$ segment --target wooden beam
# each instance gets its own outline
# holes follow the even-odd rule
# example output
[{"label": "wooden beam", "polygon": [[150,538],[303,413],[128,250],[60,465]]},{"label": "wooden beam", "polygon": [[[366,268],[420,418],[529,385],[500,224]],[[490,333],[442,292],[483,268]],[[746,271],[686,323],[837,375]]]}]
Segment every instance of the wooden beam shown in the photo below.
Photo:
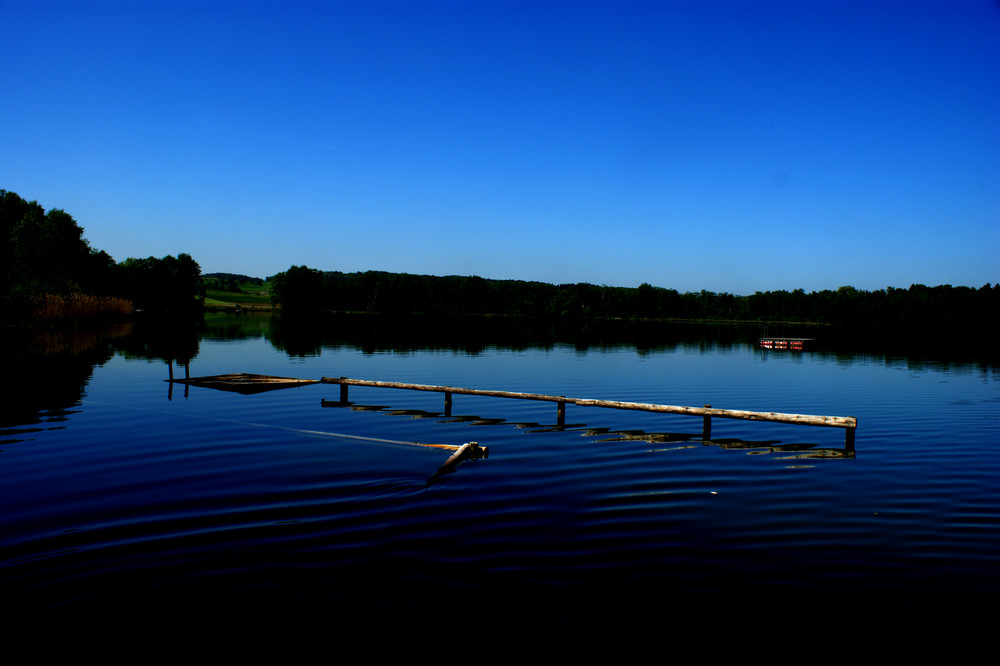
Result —
[{"label": "wooden beam", "polygon": [[351,385],[373,387],[450,393],[454,394],[475,395],[557,402],[564,401],[569,402],[573,400],[562,397],[540,394],[490,390],[473,389],[456,387],[382,381],[341,378],[323,377],[320,382],[332,384]]},{"label": "wooden beam", "polygon": [[667,413],[698,415],[723,418],[765,421],[815,426],[856,428],[857,422],[856,417],[823,416],[770,412],[761,412],[712,408],[705,408],[598,400],[586,400],[578,399],[573,401],[577,405]]}]

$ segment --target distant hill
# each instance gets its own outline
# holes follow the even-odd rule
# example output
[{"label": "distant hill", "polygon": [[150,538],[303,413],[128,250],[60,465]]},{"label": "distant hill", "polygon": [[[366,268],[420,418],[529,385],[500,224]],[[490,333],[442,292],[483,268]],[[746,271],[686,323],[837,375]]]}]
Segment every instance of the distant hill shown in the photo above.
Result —
[{"label": "distant hill", "polygon": [[218,272],[212,273],[203,273],[202,278],[215,278],[227,282],[234,282],[242,284],[248,284],[261,285],[265,281],[261,278],[238,274]]}]

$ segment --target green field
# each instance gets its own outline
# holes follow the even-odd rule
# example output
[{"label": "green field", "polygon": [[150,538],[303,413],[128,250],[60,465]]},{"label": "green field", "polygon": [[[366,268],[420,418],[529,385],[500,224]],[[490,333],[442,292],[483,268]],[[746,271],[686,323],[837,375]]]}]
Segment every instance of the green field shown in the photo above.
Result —
[{"label": "green field", "polygon": [[249,309],[271,309],[270,292],[270,286],[267,282],[261,285],[245,284],[242,287],[245,291],[235,292],[215,288],[215,280],[206,280],[205,299],[204,303],[206,307],[224,309],[233,308],[240,306]]}]

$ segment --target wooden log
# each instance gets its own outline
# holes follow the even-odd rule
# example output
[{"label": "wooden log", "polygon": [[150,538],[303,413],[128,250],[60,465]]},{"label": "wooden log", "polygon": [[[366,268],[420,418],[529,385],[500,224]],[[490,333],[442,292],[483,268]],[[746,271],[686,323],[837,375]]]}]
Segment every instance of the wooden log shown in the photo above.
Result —
[{"label": "wooden log", "polygon": [[711,408],[705,408],[613,401],[576,399],[573,403],[582,406],[594,406],[618,409],[625,409],[654,412],[696,415],[734,419],[768,421],[795,424],[831,427],[856,428],[856,417],[822,416],[768,412],[760,412]]},{"label": "wooden log", "polygon": [[530,393],[491,390],[473,389],[457,387],[382,381],[323,377],[320,382],[334,384],[363,386],[381,388],[389,388],[449,393],[467,395],[473,395],[557,402],[563,401],[570,402],[573,400],[558,396]]},{"label": "wooden log", "polygon": [[460,446],[448,459],[427,481],[427,485],[431,484],[440,476],[454,472],[458,465],[462,462],[468,460],[474,460],[489,457],[489,447],[480,447],[477,442],[469,442]]}]

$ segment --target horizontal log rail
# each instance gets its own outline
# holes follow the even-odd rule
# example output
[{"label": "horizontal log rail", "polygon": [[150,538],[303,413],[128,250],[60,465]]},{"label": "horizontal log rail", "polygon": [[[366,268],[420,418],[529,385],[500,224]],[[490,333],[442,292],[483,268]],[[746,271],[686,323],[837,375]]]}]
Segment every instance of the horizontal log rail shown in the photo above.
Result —
[{"label": "horizontal log rail", "polygon": [[572,403],[581,406],[595,406],[609,408],[645,411],[697,415],[724,418],[776,422],[805,425],[832,427],[857,428],[857,421],[856,417],[825,416],[723,409],[707,407],[702,408],[654,404],[583,399],[574,399]]},{"label": "horizontal log rail", "polygon": [[811,415],[712,408],[709,404],[702,407],[692,407],[644,403],[575,398],[534,393],[476,389],[457,387],[345,378],[323,377],[320,382],[330,384],[339,384],[341,402],[346,404],[349,385],[435,392],[445,393],[446,413],[450,413],[453,394],[484,396],[554,402],[558,404],[558,417],[561,425],[564,421],[566,404],[582,406],[699,416],[704,418],[703,426],[704,437],[708,440],[711,430],[711,418],[722,418],[773,422],[802,425],[845,428],[848,446],[853,446],[854,432],[858,426],[856,417]]}]

